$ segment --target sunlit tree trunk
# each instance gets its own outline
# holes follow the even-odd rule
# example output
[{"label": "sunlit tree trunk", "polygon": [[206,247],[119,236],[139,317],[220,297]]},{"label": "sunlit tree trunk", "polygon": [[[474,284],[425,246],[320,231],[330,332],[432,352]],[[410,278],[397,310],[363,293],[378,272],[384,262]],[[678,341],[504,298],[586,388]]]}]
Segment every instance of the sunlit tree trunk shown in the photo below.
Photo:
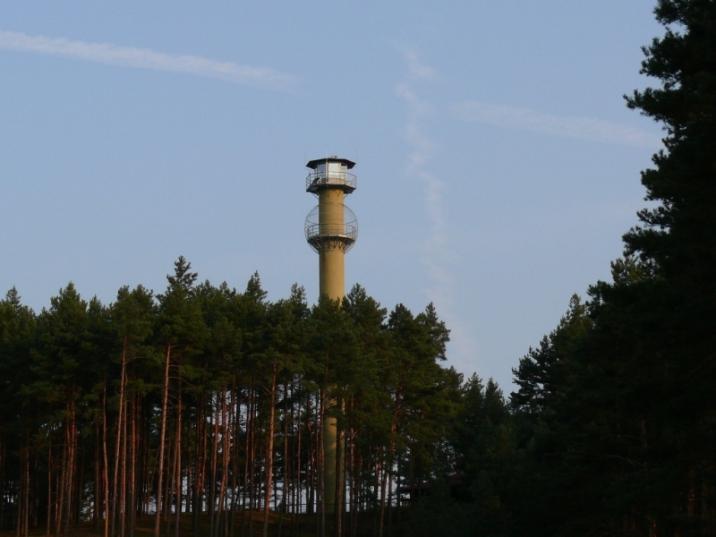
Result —
[{"label": "sunlit tree trunk", "polygon": [[127,337],[123,337],[123,344],[121,358],[120,383],[120,396],[115,438],[114,463],[112,493],[112,506],[111,510],[112,524],[112,536],[116,535],[116,528],[118,512],[118,493],[121,453],[124,412],[124,401],[125,393],[126,371]]},{"label": "sunlit tree trunk", "polygon": [[282,511],[284,514],[288,513],[290,502],[289,500],[291,491],[291,467],[289,459],[289,418],[292,414],[293,409],[292,405],[289,413],[289,402],[288,383],[284,383],[283,390],[283,396],[284,400],[283,409],[283,420],[284,424],[283,431],[283,488],[282,492],[283,506]]},{"label": "sunlit tree trunk", "polygon": [[320,503],[320,537],[326,537],[326,496],[325,491],[326,487],[325,472],[325,451],[323,433],[324,435],[324,425],[326,417],[325,408],[325,393],[321,388],[319,398],[319,419],[317,425],[317,440],[318,460],[317,468],[319,479],[318,495]]},{"label": "sunlit tree trunk", "polygon": [[229,429],[227,406],[226,400],[227,392],[226,388],[221,388],[221,405],[220,410],[221,414],[221,427],[222,433],[221,438],[222,460],[222,474],[220,483],[219,498],[217,509],[217,535],[223,534],[224,524],[225,498],[227,488],[230,438],[230,427]]},{"label": "sunlit tree trunk", "polygon": [[[380,500],[379,530],[378,533],[379,537],[383,537],[385,522],[386,500],[386,488],[389,483],[393,461],[395,448],[395,436],[397,429],[397,411],[393,415],[393,419],[391,425],[389,445],[384,461],[382,464],[382,472]],[[390,497],[390,491],[388,491],[388,497]]]},{"label": "sunlit tree trunk", "polygon": [[[250,412],[250,422],[251,424],[249,436],[249,451],[247,455],[249,463],[249,507],[250,511],[258,510],[257,493],[256,486],[259,480],[255,475],[256,469],[256,431],[257,427],[256,423],[257,419],[258,395],[253,381],[250,389],[252,402]],[[252,536],[253,519],[251,511],[248,516],[248,533]]]},{"label": "sunlit tree trunk", "polygon": [[[344,444],[345,438],[343,426],[338,425],[336,429],[336,450],[335,473],[336,477],[335,482],[335,504],[334,508],[335,514],[335,537],[342,537],[342,525],[344,505],[344,495],[345,491],[344,480],[344,471],[345,469],[343,460],[344,456]],[[344,404],[341,402],[341,406]]]},{"label": "sunlit tree trunk", "polygon": [[137,496],[136,492],[137,484],[136,474],[138,441],[137,436],[137,426],[138,402],[139,396],[135,395],[132,402],[131,425],[130,461],[129,494],[128,510],[129,514],[129,537],[134,537],[136,524],[137,500]]},{"label": "sunlit tree trunk", "polygon": [[157,472],[156,511],[155,515],[154,532],[154,537],[160,537],[161,508],[162,504],[163,471],[164,469],[164,455],[166,430],[168,399],[169,383],[169,375],[172,345],[167,343],[166,350],[163,380],[162,409],[161,416],[160,441],[158,457],[159,459]]},{"label": "sunlit tree trunk", "polygon": [[64,512],[64,507],[67,475],[68,469],[69,431],[69,419],[66,415],[65,419],[64,436],[64,445],[62,451],[62,457],[60,470],[60,474],[58,478],[56,498],[55,515],[55,534],[58,536],[62,535],[62,524]]},{"label": "sunlit tree trunk", "polygon": [[65,479],[63,494],[65,498],[60,530],[58,534],[66,536],[72,514],[72,495],[73,489],[76,452],[76,414],[74,401],[71,400],[68,404],[68,409],[69,419],[68,417],[67,451]]},{"label": "sunlit tree trunk", "polygon": [[99,532],[101,528],[101,488],[102,484],[101,477],[101,445],[100,422],[99,415],[96,415],[94,422],[95,429],[94,434],[95,445],[94,454],[94,471],[93,490],[92,513],[92,520],[95,531]]},{"label": "sunlit tree trunk", "polygon": [[109,537],[109,524],[110,520],[109,515],[109,472],[108,449],[107,435],[108,435],[106,398],[107,398],[106,382],[105,381],[103,396],[103,434],[102,436],[103,456],[103,519],[104,537]]},{"label": "sunlit tree trunk", "polygon": [[273,481],[273,456],[274,442],[276,385],[277,375],[277,365],[275,362],[272,367],[271,380],[268,405],[269,405],[269,418],[268,429],[266,434],[265,471],[265,482],[264,513],[263,536],[268,537],[270,503]]},{"label": "sunlit tree trunk", "polygon": [[[47,505],[46,528],[46,537],[50,537],[51,531],[52,496],[52,443],[51,432],[48,436],[48,460],[47,483]],[[97,517],[97,508],[95,503],[94,511]],[[97,495],[95,492],[95,502],[97,501]],[[95,485],[95,490],[97,489],[97,485]]]},{"label": "sunlit tree trunk", "polygon": [[122,423],[122,435],[121,476],[121,482],[119,508],[120,524],[120,536],[125,537],[126,533],[127,501],[127,427],[127,403],[124,402],[125,410],[124,408]]},{"label": "sunlit tree trunk", "polygon": [[212,415],[212,431],[211,446],[212,446],[209,497],[210,535],[213,537],[216,535],[216,486],[218,462],[218,415],[219,411],[218,406],[218,394],[212,395],[212,405],[211,409]]},{"label": "sunlit tree trunk", "polygon": [[181,381],[179,378],[177,389],[177,405],[176,428],[175,436],[176,440],[175,465],[176,470],[175,475],[175,537],[179,537],[180,529],[182,502],[182,476],[181,472],[182,464],[182,454],[181,450],[182,442],[182,404]]},{"label": "sunlit tree trunk", "polygon": [[311,395],[308,393],[306,404],[306,418],[307,440],[308,444],[307,449],[307,459],[306,463],[308,467],[306,488],[307,486],[307,514],[314,514],[315,490],[315,470],[317,458],[316,447],[313,430],[311,426],[312,414]]},{"label": "sunlit tree trunk", "polygon": [[[295,483],[293,489],[294,494],[293,507],[294,519],[296,519],[301,509],[300,505],[302,492],[301,481],[301,474],[302,450],[301,452],[302,430],[300,417],[301,407],[300,398],[297,404],[298,410],[295,421],[293,415],[294,410],[292,404],[292,423],[296,423],[296,442],[295,459],[296,463],[295,474]],[[300,385],[297,390],[300,394]]]},{"label": "sunlit tree trunk", "polygon": [[242,510],[246,512],[247,506],[247,495],[249,484],[249,441],[250,435],[249,433],[251,424],[250,423],[251,395],[251,391],[247,390],[246,403],[245,428],[244,451],[244,472],[243,481],[242,504]]},{"label": "sunlit tree trunk", "polygon": [[195,468],[194,473],[194,491],[192,499],[193,503],[192,512],[192,530],[195,537],[198,537],[199,527],[199,519],[202,509],[202,505],[204,490],[204,473],[206,445],[205,406],[205,396],[203,392],[198,402],[196,429],[196,439],[197,451]]},{"label": "sunlit tree trunk", "polygon": [[240,393],[235,377],[231,394],[232,426],[233,433],[232,438],[233,442],[232,447],[234,452],[231,463],[232,467],[232,481],[231,485],[232,491],[232,496],[230,505],[229,522],[229,536],[233,537],[235,532],[236,518],[236,511],[238,504],[239,461],[240,453],[240,443],[238,440],[240,433],[240,418],[241,414]]}]

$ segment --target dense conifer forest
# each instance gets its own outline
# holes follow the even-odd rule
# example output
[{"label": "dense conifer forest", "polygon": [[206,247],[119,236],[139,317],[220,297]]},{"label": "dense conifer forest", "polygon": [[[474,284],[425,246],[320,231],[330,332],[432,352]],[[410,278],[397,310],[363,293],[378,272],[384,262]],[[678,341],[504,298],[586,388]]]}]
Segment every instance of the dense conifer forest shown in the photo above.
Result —
[{"label": "dense conifer forest", "polygon": [[[627,97],[627,104],[664,125],[664,146],[641,176],[650,204],[639,213],[640,224],[624,234],[625,254],[612,263],[612,280],[592,284],[585,299],[573,295],[558,326],[520,359],[514,370],[514,391],[506,396],[492,380],[464,376],[443,364],[450,333],[431,304],[416,314],[400,304],[389,310],[356,285],[341,303],[324,300],[310,306],[301,287],[295,285],[287,298],[269,302],[256,273],[241,290],[200,281],[186,258],[178,258],[163,290],[156,293],[141,286],[121,288],[111,305],[83,296],[69,283],[38,313],[25,306],[14,287],[0,303],[0,535],[180,536],[469,536],[537,537],[566,536],[683,537],[716,535],[716,117],[716,2],[712,0],[659,0],[655,13],[666,32],[646,47],[642,71],[658,83]],[[343,476],[335,514],[324,509],[322,423],[329,415],[338,418],[337,472]]]}]

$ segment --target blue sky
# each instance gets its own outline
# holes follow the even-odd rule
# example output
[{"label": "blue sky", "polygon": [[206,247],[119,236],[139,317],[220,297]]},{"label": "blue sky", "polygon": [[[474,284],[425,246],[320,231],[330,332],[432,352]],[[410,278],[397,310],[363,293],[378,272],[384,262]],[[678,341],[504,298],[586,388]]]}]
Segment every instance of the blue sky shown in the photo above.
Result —
[{"label": "blue sky", "polygon": [[465,2],[292,2],[276,3],[125,1],[109,6],[94,1],[5,3],[0,9],[0,211],[0,287],[17,286],[26,303],[39,310],[71,279],[85,295],[111,301],[120,285],[141,283],[160,291],[177,255],[186,255],[203,278],[242,287],[256,269],[272,299],[286,295],[293,281],[305,286],[311,301],[317,297],[317,259],[303,239],[303,220],[316,201],[304,191],[305,161],[333,153],[356,161],[359,187],[347,201],[359,218],[360,238],[346,262],[348,285],[359,282],[388,308],[401,301],[418,312],[432,300],[453,332],[448,361],[462,372],[495,378],[508,389],[516,360],[557,324],[573,292],[583,294],[589,284],[609,276],[609,261],[621,254],[621,234],[636,223],[635,211],[644,204],[639,175],[661,143],[659,126],[624,107],[622,95],[650,83],[638,73],[642,46],[661,31],[652,17],[653,0]]}]

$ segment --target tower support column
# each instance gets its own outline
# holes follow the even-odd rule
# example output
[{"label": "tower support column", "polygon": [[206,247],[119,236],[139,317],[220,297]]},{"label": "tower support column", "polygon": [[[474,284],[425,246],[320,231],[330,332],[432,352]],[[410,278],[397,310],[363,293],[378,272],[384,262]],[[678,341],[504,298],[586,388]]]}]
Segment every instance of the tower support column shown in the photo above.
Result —
[{"label": "tower support column", "polygon": [[[355,165],[350,160],[335,157],[320,159],[311,161],[306,165],[313,170],[308,176],[306,190],[318,196],[319,200],[318,206],[307,216],[305,229],[307,241],[319,253],[319,288],[321,297],[341,302],[345,294],[345,254],[356,240],[357,226],[354,215],[344,204],[345,195],[350,193],[356,188],[356,177],[348,171]],[[323,506],[326,513],[340,515],[343,506],[337,504],[337,496],[342,499],[344,469],[343,450],[338,444],[340,437],[337,418],[335,414],[338,402],[335,395],[335,388],[330,385],[324,386],[323,403],[322,443],[323,455]]]},{"label": "tower support column", "polygon": [[[345,246],[342,240],[327,240],[319,252],[319,283],[320,295],[335,300],[341,301],[345,294]],[[339,235],[344,233],[344,203],[345,195],[342,189],[326,189],[321,190],[319,194],[319,226],[322,233]]]},{"label": "tower support column", "polygon": [[335,300],[341,301],[343,299],[345,286],[344,275],[344,252],[339,248],[333,248],[322,251],[319,257],[320,283],[320,294],[325,297]]},{"label": "tower support column", "polygon": [[[336,492],[338,487],[342,486],[342,460],[337,463],[338,449],[338,429],[337,418],[333,413],[338,405],[331,386],[327,386],[324,396],[324,420],[322,429],[324,462],[324,505],[327,513],[334,513],[336,509]],[[345,250],[343,242],[339,240],[326,240],[319,254],[319,287],[321,296],[341,302],[345,294]],[[319,195],[319,224],[323,232],[340,232],[344,224],[344,191],[337,189],[323,189]]]}]

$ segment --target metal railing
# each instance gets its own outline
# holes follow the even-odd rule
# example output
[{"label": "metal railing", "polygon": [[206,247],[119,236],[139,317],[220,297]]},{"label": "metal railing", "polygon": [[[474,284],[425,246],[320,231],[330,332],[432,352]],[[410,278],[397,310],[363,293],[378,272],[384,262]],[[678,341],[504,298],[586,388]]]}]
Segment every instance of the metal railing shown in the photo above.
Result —
[{"label": "metal railing", "polygon": [[338,239],[352,242],[356,240],[358,228],[357,223],[353,222],[342,224],[326,224],[310,223],[305,225],[305,234],[308,242],[312,242],[319,241],[323,239]]},{"label": "metal railing", "polygon": [[346,171],[336,170],[326,170],[320,171],[316,170],[309,173],[306,178],[306,191],[313,192],[325,185],[330,185],[341,186],[351,191],[355,189],[357,185],[357,179],[356,175]]}]

